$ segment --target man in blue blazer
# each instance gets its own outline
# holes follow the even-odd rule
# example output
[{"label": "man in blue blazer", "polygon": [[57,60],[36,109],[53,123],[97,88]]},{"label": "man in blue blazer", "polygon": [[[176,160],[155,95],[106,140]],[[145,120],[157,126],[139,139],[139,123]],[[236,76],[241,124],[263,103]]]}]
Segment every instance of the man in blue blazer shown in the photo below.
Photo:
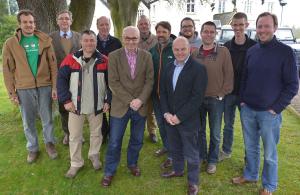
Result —
[{"label": "man in blue blazer", "polygon": [[189,42],[186,38],[179,36],[173,43],[172,49],[175,57],[175,61],[168,64],[162,78],[160,89],[161,106],[167,125],[166,124],[167,137],[169,142],[170,154],[173,160],[173,170],[162,174],[163,178],[179,177],[183,176],[184,168],[184,159],[187,159],[188,184],[188,194],[198,194],[199,176],[199,157],[198,134],[200,127],[200,107],[204,98],[205,92],[207,85],[207,75],[205,67],[193,60],[190,56]]}]

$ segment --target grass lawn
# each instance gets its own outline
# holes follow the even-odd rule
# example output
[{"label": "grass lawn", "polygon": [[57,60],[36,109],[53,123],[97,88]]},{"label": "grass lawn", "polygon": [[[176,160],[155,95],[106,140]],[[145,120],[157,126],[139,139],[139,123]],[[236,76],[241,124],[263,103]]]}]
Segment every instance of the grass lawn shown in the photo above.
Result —
[{"label": "grass lawn", "polygon": [[[27,152],[25,147],[26,143],[19,111],[10,104],[7,97],[3,82],[3,78],[1,73],[0,78],[0,190],[0,194],[92,194],[141,195],[148,194],[146,195],[167,194],[178,195],[186,193],[187,177],[166,180],[160,177],[161,170],[159,168],[160,163],[164,161],[165,157],[158,158],[153,156],[153,152],[157,149],[161,147],[161,142],[157,144],[150,143],[147,136],[147,132],[145,132],[144,145],[141,152],[139,160],[139,165],[142,171],[142,176],[138,178],[131,176],[126,166],[126,149],[128,141],[128,130],[123,142],[121,162],[114,178],[112,186],[107,189],[100,187],[100,181],[103,175],[103,170],[96,172],[92,169],[92,165],[87,158],[88,144],[88,133],[86,125],[84,135],[86,142],[83,146],[83,153],[85,161],[85,165],[84,169],[80,171],[76,178],[71,180],[64,178],[64,174],[68,170],[69,164],[69,152],[68,147],[62,146],[61,141],[63,134],[59,124],[58,117],[55,117],[55,133],[58,140],[57,149],[59,153],[58,159],[54,160],[50,160],[45,151],[45,147],[42,141],[41,126],[38,122],[41,153],[37,162],[31,165],[26,163]],[[284,111],[280,142],[278,146],[279,158],[279,187],[276,194],[300,194],[300,120],[288,111]],[[231,183],[231,178],[242,174],[244,149],[239,118],[236,118],[233,152],[232,158],[224,161],[217,166],[217,173],[213,175],[208,175],[205,171],[203,166],[200,175],[201,180],[200,189],[200,194],[257,194],[261,184],[250,184],[243,186],[233,186]],[[104,154],[106,150],[106,145],[104,144],[101,149],[101,160],[104,161]]]}]

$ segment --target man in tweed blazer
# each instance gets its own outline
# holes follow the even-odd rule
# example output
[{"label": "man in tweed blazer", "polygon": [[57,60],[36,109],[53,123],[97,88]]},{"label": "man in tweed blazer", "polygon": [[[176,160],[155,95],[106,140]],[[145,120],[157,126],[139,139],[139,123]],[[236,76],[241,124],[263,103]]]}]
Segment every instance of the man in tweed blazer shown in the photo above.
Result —
[{"label": "man in tweed blazer", "polygon": [[102,184],[105,187],[109,186],[115,173],[120,160],[122,141],[127,125],[128,121],[131,120],[130,135],[130,139],[127,152],[127,165],[133,176],[140,176],[140,170],[137,166],[139,154],[143,144],[144,129],[148,106],[147,103],[152,90],[154,73],[152,59],[150,53],[142,49],[138,49],[138,44],[140,36],[138,28],[131,26],[127,26],[123,31],[122,38],[124,47],[109,54],[108,76],[109,86],[112,92],[111,113],[110,123],[111,131],[106,156],[106,162]]}]

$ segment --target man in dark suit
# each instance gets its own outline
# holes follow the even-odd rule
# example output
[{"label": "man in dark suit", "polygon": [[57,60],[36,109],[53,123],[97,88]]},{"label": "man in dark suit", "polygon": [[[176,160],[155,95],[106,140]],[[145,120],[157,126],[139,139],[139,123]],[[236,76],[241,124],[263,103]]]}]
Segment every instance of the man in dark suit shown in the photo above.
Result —
[{"label": "man in dark suit", "polygon": [[145,124],[148,107],[147,103],[151,93],[154,79],[153,66],[152,59],[150,53],[142,49],[138,49],[138,45],[140,34],[137,27],[129,26],[123,29],[122,37],[124,48],[119,49],[109,54],[108,76],[109,86],[112,92],[111,112],[110,123],[110,136],[106,156],[106,163],[104,173],[104,177],[102,181],[102,186],[106,187],[110,185],[120,160],[122,143],[123,137],[129,120],[131,121],[130,136],[127,153],[127,165],[133,176],[140,176],[141,174],[138,165],[138,157],[143,144],[143,140]]},{"label": "man in dark suit", "polygon": [[205,92],[207,85],[207,75],[205,67],[193,60],[190,56],[189,42],[186,38],[179,36],[173,43],[172,49],[175,57],[175,61],[168,64],[163,75],[162,81],[160,85],[160,100],[162,111],[167,124],[166,127],[170,155],[173,160],[173,170],[162,174],[163,178],[179,177],[183,176],[184,166],[184,160],[187,159],[188,185],[188,194],[198,194],[199,174],[199,159],[198,134],[200,127],[200,107],[204,98]]}]

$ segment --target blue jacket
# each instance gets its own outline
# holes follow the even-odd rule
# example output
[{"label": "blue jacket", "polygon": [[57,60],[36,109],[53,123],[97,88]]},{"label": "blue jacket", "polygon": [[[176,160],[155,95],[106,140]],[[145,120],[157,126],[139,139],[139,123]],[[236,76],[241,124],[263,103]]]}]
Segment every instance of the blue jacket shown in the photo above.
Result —
[{"label": "blue jacket", "polygon": [[271,109],[277,113],[281,113],[283,109],[287,106],[298,91],[298,82],[295,57],[292,48],[278,41],[275,36],[270,42],[264,44],[258,43],[249,49],[246,56],[245,67],[242,78],[240,96],[241,94],[241,102],[245,103],[254,110],[263,111]]},{"label": "blue jacket", "polygon": [[[58,74],[57,83],[57,88],[58,98],[59,102],[65,104],[72,101],[74,103],[76,110],[76,114],[80,114],[81,108],[82,79],[82,66],[79,61],[82,61],[83,54],[83,50],[79,50],[73,54],[68,54],[61,64]],[[93,85],[94,101],[94,110],[95,114],[100,114],[103,110],[103,106],[104,102],[110,103],[111,99],[111,93],[108,87],[107,65],[108,61],[107,57],[106,57],[97,51],[96,50],[92,57],[95,61],[93,69],[93,79],[94,87]]]}]

